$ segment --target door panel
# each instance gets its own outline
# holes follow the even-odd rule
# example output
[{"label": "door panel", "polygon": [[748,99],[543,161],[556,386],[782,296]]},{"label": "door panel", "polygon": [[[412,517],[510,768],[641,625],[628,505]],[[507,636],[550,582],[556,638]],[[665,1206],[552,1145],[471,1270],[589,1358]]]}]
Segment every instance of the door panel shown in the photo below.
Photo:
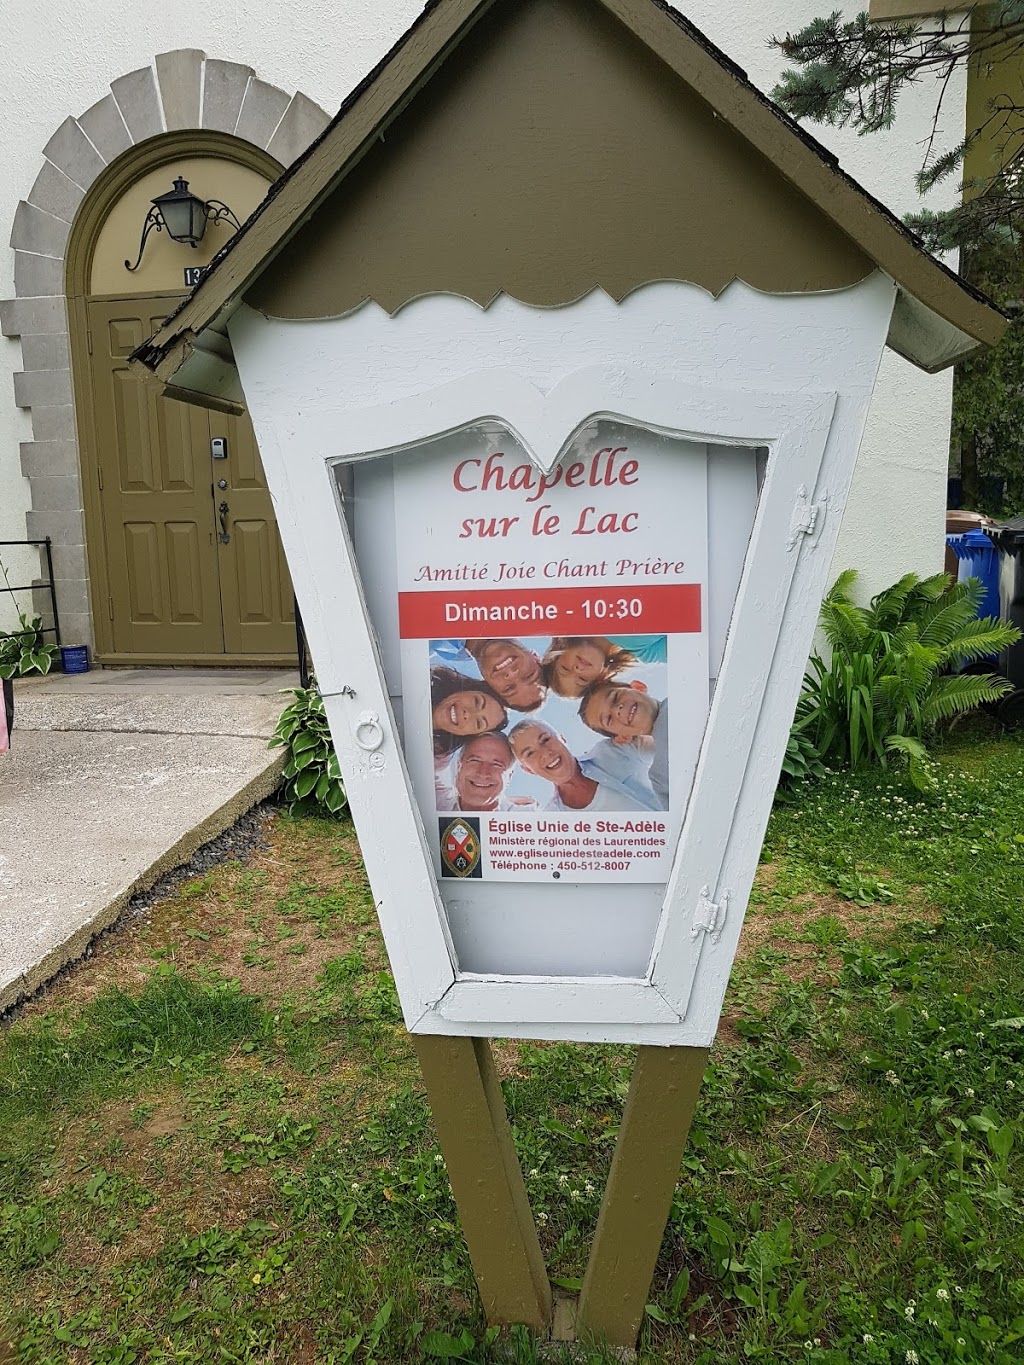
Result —
[{"label": "door panel", "polygon": [[248,417],[234,418],[210,413],[211,433],[227,439],[228,459],[213,461],[215,479],[227,481],[227,490],[215,489],[218,503],[227,502],[228,542],[219,544],[225,647],[230,654],[291,654],[295,647],[294,600],[253,430]]},{"label": "door panel", "polygon": [[205,412],[157,395],[127,370],[130,352],[158,327],[176,299],[99,302],[89,304],[96,442],[114,651],[120,654],[142,653],[187,658],[224,652],[216,544],[213,532],[209,477],[209,423]]},{"label": "door panel", "polygon": [[[114,653],[158,655],[183,662],[226,654],[272,659],[295,654],[294,607],[290,582],[251,424],[247,418],[224,417],[155,394],[128,370],[129,353],[156,329],[179,300],[177,296],[89,302],[88,309],[99,487]],[[212,461],[209,441],[213,435],[228,437],[228,459]],[[227,542],[221,543],[220,504],[226,503]]]}]

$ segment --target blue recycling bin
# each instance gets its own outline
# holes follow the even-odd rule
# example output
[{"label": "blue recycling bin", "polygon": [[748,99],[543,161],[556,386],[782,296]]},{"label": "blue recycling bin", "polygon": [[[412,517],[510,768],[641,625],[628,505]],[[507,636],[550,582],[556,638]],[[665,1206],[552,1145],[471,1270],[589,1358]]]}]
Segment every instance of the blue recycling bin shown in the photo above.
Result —
[{"label": "blue recycling bin", "polygon": [[958,579],[962,582],[970,578],[977,578],[983,583],[984,593],[977,613],[979,617],[1000,617],[1000,554],[989,535],[983,530],[970,530],[961,534],[947,535],[946,540],[959,560]]}]

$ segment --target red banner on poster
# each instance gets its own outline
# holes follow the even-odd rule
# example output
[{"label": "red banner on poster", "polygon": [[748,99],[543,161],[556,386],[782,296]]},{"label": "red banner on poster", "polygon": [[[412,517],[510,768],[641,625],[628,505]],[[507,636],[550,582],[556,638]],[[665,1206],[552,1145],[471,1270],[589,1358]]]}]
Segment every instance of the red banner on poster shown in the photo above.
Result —
[{"label": "red banner on poster", "polygon": [[451,637],[569,635],[603,634],[612,629],[617,635],[694,633],[701,631],[701,589],[699,584],[629,585],[603,583],[592,588],[513,589],[464,592],[440,591],[399,593],[399,633],[403,639],[443,639]]}]

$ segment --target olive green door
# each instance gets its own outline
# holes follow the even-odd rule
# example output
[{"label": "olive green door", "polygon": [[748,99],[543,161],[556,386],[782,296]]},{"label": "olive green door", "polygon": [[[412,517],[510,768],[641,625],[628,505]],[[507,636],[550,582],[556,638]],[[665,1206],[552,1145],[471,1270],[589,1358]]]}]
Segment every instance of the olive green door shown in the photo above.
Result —
[{"label": "olive green door", "polygon": [[[178,300],[172,296],[89,302],[88,317],[97,479],[112,658],[137,657],[148,662],[278,662],[294,657],[295,643],[292,590],[249,418],[223,416],[158,395],[128,370],[128,356],[159,325]],[[225,458],[214,458],[214,439],[224,442]]]}]

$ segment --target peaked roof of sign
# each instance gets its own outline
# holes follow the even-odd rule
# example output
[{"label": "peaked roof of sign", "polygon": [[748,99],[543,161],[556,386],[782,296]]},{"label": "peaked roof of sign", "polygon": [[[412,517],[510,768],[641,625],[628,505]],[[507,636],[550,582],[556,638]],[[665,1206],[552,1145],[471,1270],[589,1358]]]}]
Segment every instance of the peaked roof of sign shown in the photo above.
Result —
[{"label": "peaked roof of sign", "polygon": [[[980,347],[996,344],[1008,321],[982,293],[926,251],[918,238],[886,207],[840,168],[837,158],[752,84],[743,70],[665,0],[595,0],[680,73],[702,99],[846,235],[899,289],[888,344],[926,371],[941,370]],[[408,101],[495,0],[429,0],[420,15],[375,68],[352,91],[326,129],[270,188],[265,199],[214,259],[200,283],[133,358],[179,396],[234,407],[239,397],[223,323],[251,286]],[[189,366],[185,384],[174,378],[197,351],[211,364]]]}]

